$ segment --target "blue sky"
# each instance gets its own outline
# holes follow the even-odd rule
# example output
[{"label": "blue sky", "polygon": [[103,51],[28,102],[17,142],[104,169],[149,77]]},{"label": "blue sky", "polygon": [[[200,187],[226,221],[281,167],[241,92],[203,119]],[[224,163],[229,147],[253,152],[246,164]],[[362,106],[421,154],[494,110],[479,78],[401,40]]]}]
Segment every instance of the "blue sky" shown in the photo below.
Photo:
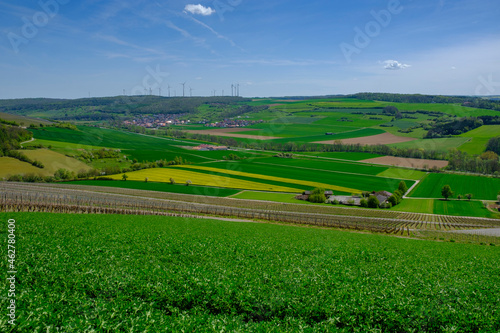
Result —
[{"label": "blue sky", "polygon": [[240,95],[250,97],[338,94],[362,92],[487,95],[500,95],[500,5],[497,0],[387,0],[334,1],[258,0],[164,1],[34,0],[0,1],[0,98],[46,97],[73,98],[127,94],[150,93],[168,95],[182,95],[182,82],[186,82],[184,94],[201,96],[231,94],[231,84],[239,83]]}]

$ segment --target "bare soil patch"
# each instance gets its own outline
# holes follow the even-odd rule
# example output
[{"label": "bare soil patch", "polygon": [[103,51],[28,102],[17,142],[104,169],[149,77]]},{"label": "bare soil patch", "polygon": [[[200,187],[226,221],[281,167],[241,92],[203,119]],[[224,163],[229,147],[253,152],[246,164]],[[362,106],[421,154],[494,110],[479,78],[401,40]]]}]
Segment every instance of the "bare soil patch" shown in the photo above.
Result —
[{"label": "bare soil patch", "polygon": [[377,164],[396,166],[408,167],[417,168],[424,168],[425,165],[429,168],[435,167],[440,168],[446,167],[448,165],[448,161],[438,160],[421,159],[409,158],[396,157],[392,156],[385,156],[369,159],[363,160],[362,162]]},{"label": "bare soil patch", "polygon": [[263,140],[279,139],[280,137],[265,136],[257,135],[237,134],[238,132],[257,131],[257,129],[243,128],[216,128],[218,129],[202,130],[184,130],[187,132],[195,134],[203,134],[219,136],[227,137],[248,138],[248,139]]},{"label": "bare soil patch", "polygon": [[[354,144],[369,145],[386,144],[390,144],[418,140],[414,138],[405,137],[401,137],[394,135],[390,133],[381,134],[370,136],[354,138],[339,140],[344,144]],[[325,141],[319,141],[314,143],[327,144],[334,144],[336,140],[329,140]]]}]

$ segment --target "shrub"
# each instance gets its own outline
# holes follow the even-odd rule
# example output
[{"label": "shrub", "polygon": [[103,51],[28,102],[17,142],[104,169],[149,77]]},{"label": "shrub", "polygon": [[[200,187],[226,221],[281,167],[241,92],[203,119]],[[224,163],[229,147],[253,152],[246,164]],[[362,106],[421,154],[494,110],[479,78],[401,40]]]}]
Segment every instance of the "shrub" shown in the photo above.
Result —
[{"label": "shrub", "polygon": [[365,199],[361,199],[360,204],[361,207],[366,207],[367,209],[368,205],[368,201]]},{"label": "shrub", "polygon": [[380,205],[379,207],[384,209],[388,209],[392,207],[392,206],[391,202],[385,202],[381,204]]},{"label": "shrub", "polygon": [[40,168],[44,168],[44,167],[43,163],[37,160],[36,160],[31,164],[34,166]]},{"label": "shrub", "polygon": [[14,175],[12,175],[7,178],[8,181],[22,182],[23,180],[23,176],[18,174]]},{"label": "shrub", "polygon": [[67,180],[75,178],[75,174],[72,172],[66,169],[60,168],[62,169],[58,169],[54,174],[54,178],[57,180]]},{"label": "shrub", "polygon": [[325,197],[324,193],[313,193],[309,196],[308,200],[309,202],[316,203],[323,203],[326,201],[326,197]]},{"label": "shrub", "polygon": [[402,194],[403,192],[403,196],[408,190],[408,188],[405,182],[403,181],[402,180],[399,184],[398,189]]},{"label": "shrub", "polygon": [[368,199],[368,207],[371,208],[378,208],[380,204],[379,200],[375,197],[377,196],[370,196]]},{"label": "shrub", "polygon": [[450,185],[444,185],[441,191],[442,196],[446,199],[444,200],[448,200],[448,198],[453,196],[453,191],[451,189]]},{"label": "shrub", "polygon": [[326,198],[324,194],[325,190],[322,188],[316,188],[311,191],[311,194],[308,199],[309,202],[318,203],[324,203],[326,200]]},{"label": "shrub", "polygon": [[388,198],[389,204],[390,202],[392,206],[396,206],[399,202],[398,198],[396,196],[392,195],[392,196]]}]

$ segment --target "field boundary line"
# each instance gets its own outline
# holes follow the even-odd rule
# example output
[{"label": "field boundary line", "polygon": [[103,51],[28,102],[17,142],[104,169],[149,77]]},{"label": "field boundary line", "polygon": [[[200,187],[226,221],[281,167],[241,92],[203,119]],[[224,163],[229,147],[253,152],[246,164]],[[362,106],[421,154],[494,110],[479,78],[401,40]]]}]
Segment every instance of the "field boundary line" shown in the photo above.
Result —
[{"label": "field boundary line", "polygon": [[[357,173],[356,173],[341,171],[318,169],[310,168],[306,167],[292,166],[286,165],[286,167],[290,167],[293,168],[310,170],[315,171],[321,171],[333,173],[347,174],[351,175],[360,176],[364,176],[380,178],[391,179],[396,179],[412,181],[417,181],[415,180],[408,179],[402,178],[394,178],[382,176]],[[274,163],[258,162],[253,162],[256,164],[270,165],[280,167],[284,166],[283,165],[273,164]]]}]

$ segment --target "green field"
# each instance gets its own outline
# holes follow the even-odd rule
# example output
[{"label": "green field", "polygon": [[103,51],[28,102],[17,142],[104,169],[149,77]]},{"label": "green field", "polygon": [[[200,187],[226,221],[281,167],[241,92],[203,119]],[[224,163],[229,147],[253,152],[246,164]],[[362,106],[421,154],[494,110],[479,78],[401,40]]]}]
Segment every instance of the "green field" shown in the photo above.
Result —
[{"label": "green field", "polygon": [[233,198],[247,200],[260,200],[278,202],[288,203],[292,203],[297,204],[297,203],[308,204],[315,204],[307,201],[300,201],[295,198],[296,194],[276,193],[261,192],[247,191],[243,191],[235,195],[231,196]]},{"label": "green field", "polygon": [[3,156],[5,157],[0,157],[0,178],[6,178],[10,176],[21,174],[25,175],[26,174],[38,174],[44,176],[54,175],[43,169],[41,169],[30,164],[13,158]]},{"label": "green field", "polygon": [[367,153],[345,152],[300,152],[299,155],[305,155],[335,159],[347,160],[354,161],[362,161],[362,160],[374,158],[383,156],[383,155]]},{"label": "green field", "polygon": [[[78,131],[59,128],[46,128],[33,130],[34,136],[37,139],[71,143],[86,146],[96,146],[119,149],[131,159],[136,159],[140,161],[172,160],[178,156],[191,162],[202,162],[219,159],[228,152],[215,151],[197,152],[187,149],[181,147],[194,145],[170,139],[148,136],[108,129],[89,127],[80,127]],[[235,154],[246,155],[242,151]]]},{"label": "green field", "polygon": [[401,168],[390,168],[376,175],[382,177],[413,180],[418,180],[422,179],[425,175],[426,173],[418,170]]},{"label": "green field", "polygon": [[[267,164],[274,166],[292,167],[297,169],[301,169],[305,171],[310,170],[315,171],[319,170],[331,172],[343,172],[368,175],[376,175],[389,169],[389,167],[385,166],[363,163],[358,163],[354,161],[343,161],[312,158],[295,158],[291,159],[287,158],[280,158],[274,157],[272,158],[263,158],[252,161],[255,164]],[[249,164],[245,161],[242,161],[241,164]],[[213,165],[216,163],[210,163],[206,165]]]},{"label": "green field", "polygon": [[459,149],[470,154],[480,154],[484,152],[487,144],[490,138],[495,137],[500,135],[500,125],[483,125],[483,126],[462,134],[460,136],[464,138],[470,139],[470,141],[461,145]]},{"label": "green field", "polygon": [[370,136],[384,133],[384,131],[380,129],[366,128],[360,129],[352,129],[344,132],[338,133],[331,135],[325,135],[324,133],[320,135],[307,136],[291,138],[273,139],[272,142],[275,143],[285,143],[292,142],[296,143],[315,142],[329,141],[334,140],[338,140],[368,136]]},{"label": "green field", "polygon": [[39,126],[40,124],[45,125],[49,125],[53,122],[42,119],[27,117],[21,115],[17,115],[3,112],[0,112],[0,119],[2,119],[8,121],[13,121],[22,126],[28,126],[32,125]]},{"label": "green field", "polygon": [[91,150],[95,150],[99,149],[106,148],[101,146],[83,145],[74,143],[59,141],[44,140],[40,139],[36,139],[28,143],[23,144],[24,147],[28,147],[33,146],[42,145],[45,147],[50,147],[51,150],[64,154],[70,154],[75,153],[75,150],[82,149]]},{"label": "green field", "polygon": [[[496,247],[402,239],[381,235],[359,234],[339,231],[255,223],[227,222],[214,220],[147,216],[90,215],[35,213],[0,213],[1,220],[16,219],[17,303],[15,332],[59,331],[140,332],[355,332],[494,332],[500,330],[500,322],[498,318],[498,261],[500,249]],[[0,323],[0,331],[13,331],[5,318]],[[0,307],[7,308],[8,297],[1,297]],[[3,272],[7,271],[7,260],[2,260],[0,265]]]},{"label": "green field", "polygon": [[469,216],[489,218],[498,218],[500,215],[489,211],[480,201],[454,200],[450,200],[446,201],[441,199],[416,199],[406,198],[399,204],[390,210],[420,213],[462,216]]},{"label": "green field", "polygon": [[82,170],[87,171],[91,169],[89,166],[82,162],[73,158],[64,155],[47,149],[38,149],[34,150],[21,150],[20,152],[24,153],[27,156],[32,160],[37,160],[43,163],[44,167],[42,170],[50,174],[54,174],[57,170],[62,168],[71,171],[78,172]]},{"label": "green field", "polygon": [[174,193],[200,195],[222,197],[232,196],[233,195],[241,191],[231,189],[214,187],[194,186],[195,185],[187,186],[181,183],[181,184],[172,185],[168,183],[155,182],[133,181],[129,180],[125,181],[118,180],[114,181],[110,180],[86,180],[82,181],[75,181],[65,182],[65,184],[72,184],[92,186],[97,186],[112,187],[132,189],[154,191]]},{"label": "green field", "polygon": [[20,161],[9,157],[0,157],[0,178],[6,177],[10,175],[19,175],[34,174],[42,176],[51,176],[59,169],[65,169],[77,173],[82,170],[86,171],[91,170],[89,166],[78,160],[47,149],[39,149],[35,150],[19,150],[32,160],[42,162],[44,168],[35,167],[29,163]]},{"label": "green field", "polygon": [[490,178],[477,176],[461,175],[435,173],[431,173],[424,178],[415,188],[410,194],[411,197],[432,198],[442,198],[441,190],[444,185],[450,185],[455,197],[459,194],[464,195],[468,193],[473,194],[473,199],[494,200],[500,190],[500,179],[496,178]]},{"label": "green field", "polygon": [[449,149],[461,147],[464,143],[468,141],[468,138],[454,137],[449,138],[429,139],[423,139],[393,144],[388,145],[397,148],[421,148],[427,150],[444,151],[448,151]]},{"label": "green field", "polygon": [[[334,186],[338,186],[358,190],[355,192],[385,190],[392,191],[398,187],[400,179],[383,178],[370,175],[366,169],[373,168],[373,173],[375,174],[387,169],[383,167],[363,165],[349,165],[341,167],[350,167],[350,173],[341,173],[333,167],[330,169],[322,169],[313,168],[315,164],[297,160],[307,167],[300,167],[293,164],[295,160],[288,160],[282,159],[282,161],[277,161],[273,164],[257,162],[250,163],[244,162],[216,162],[203,165],[207,167],[217,168],[218,172],[223,174],[228,170],[235,170],[246,173],[258,175],[264,175],[274,177],[282,177],[290,179],[290,185],[300,181],[315,182],[329,184],[335,192]],[[176,168],[189,168],[189,170],[196,169],[196,166],[179,166]],[[196,171],[209,174],[214,171],[205,171],[201,169]],[[351,173],[362,170],[368,174]],[[409,188],[412,185],[413,181],[406,181]],[[347,193],[345,191],[339,190],[337,192]],[[342,164],[338,163],[339,167]]]}]

